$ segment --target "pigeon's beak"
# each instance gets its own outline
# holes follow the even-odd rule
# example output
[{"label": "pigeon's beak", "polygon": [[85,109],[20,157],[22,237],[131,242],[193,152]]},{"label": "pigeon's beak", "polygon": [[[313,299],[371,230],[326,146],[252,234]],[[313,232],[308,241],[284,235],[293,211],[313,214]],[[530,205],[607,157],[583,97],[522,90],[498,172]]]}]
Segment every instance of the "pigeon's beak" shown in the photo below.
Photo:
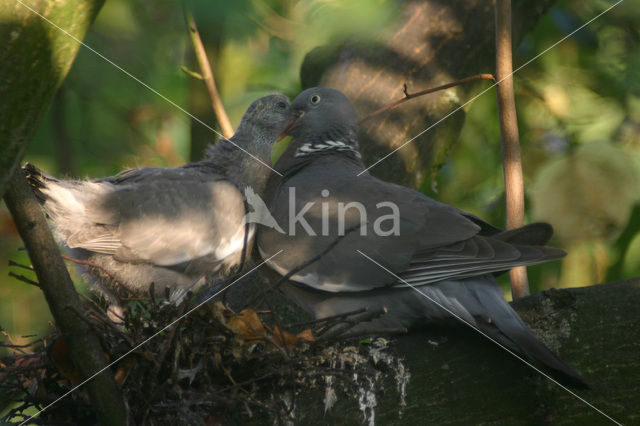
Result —
[{"label": "pigeon's beak", "polygon": [[294,115],[293,120],[290,125],[286,128],[276,141],[277,142],[278,142],[285,138],[297,125],[299,121],[304,115],[305,113],[301,111]]},{"label": "pigeon's beak", "polygon": [[288,147],[291,141],[292,137],[289,135],[291,131],[293,131],[298,124],[300,120],[304,115],[304,112],[300,111],[299,113],[292,115],[292,120],[289,125],[278,138],[273,144],[271,149],[272,165],[275,165],[277,161],[284,152]]}]

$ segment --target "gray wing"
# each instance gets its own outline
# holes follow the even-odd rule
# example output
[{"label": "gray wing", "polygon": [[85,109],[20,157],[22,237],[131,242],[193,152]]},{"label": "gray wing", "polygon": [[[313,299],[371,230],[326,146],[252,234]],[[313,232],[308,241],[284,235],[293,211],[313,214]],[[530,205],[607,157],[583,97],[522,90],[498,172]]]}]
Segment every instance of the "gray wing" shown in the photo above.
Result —
[{"label": "gray wing", "polygon": [[528,266],[560,258],[566,255],[564,251],[549,247],[532,246],[513,244],[500,240],[501,234],[490,237],[475,236],[467,240],[430,250],[415,253],[408,267],[398,275],[407,283],[413,285],[423,285],[449,279],[457,279],[504,271],[517,266]]},{"label": "gray wing", "polygon": [[207,256],[220,260],[242,248],[244,240],[244,201],[242,195],[233,184],[218,177],[182,174],[178,176],[163,176],[155,173],[154,179],[135,179],[132,184],[113,185],[107,181],[88,183],[101,188],[97,195],[84,201],[85,225],[66,240],[68,247],[81,248],[95,252],[114,255],[115,259],[131,262],[148,262],[159,265],[174,265]]},{"label": "gray wing", "polygon": [[[292,277],[296,281],[321,290],[334,292],[361,291],[398,284],[397,278],[357,252],[362,252],[390,271],[417,286],[456,277],[472,276],[501,271],[516,266],[537,263],[563,256],[563,251],[547,248],[520,246],[509,243],[497,229],[462,211],[435,201],[416,191],[365,175],[356,178],[352,170],[336,171],[335,167],[321,163],[317,166],[308,167],[284,182],[277,192],[272,205],[273,215],[288,235],[282,234],[272,229],[261,229],[258,235],[258,247],[265,258],[283,248],[283,252],[268,262],[277,273],[284,274],[318,255],[337,238],[341,238],[333,250]],[[294,215],[309,206],[303,216],[316,235],[311,235],[298,222],[292,229],[288,205],[293,202],[296,207]],[[358,202],[366,208],[366,219],[354,208],[347,211],[340,227],[339,203],[345,206],[351,202]],[[390,231],[392,223],[392,209],[380,203],[391,203],[398,208],[398,235],[383,235],[377,230]],[[346,230],[361,223],[365,222],[366,236],[359,229],[340,237],[340,229]],[[331,214],[324,225],[328,235],[322,235],[323,221],[323,208]],[[329,196],[323,197],[321,191],[331,187]],[[295,188],[295,201],[290,195],[291,188]]]}]

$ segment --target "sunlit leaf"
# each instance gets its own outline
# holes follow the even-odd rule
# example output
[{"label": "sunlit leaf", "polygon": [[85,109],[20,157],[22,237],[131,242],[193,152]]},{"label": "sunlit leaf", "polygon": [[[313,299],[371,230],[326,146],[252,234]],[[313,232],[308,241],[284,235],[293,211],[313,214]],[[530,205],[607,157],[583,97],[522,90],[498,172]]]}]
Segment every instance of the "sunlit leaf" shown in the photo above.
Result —
[{"label": "sunlit leaf", "polygon": [[640,198],[640,190],[637,174],[632,163],[624,151],[607,143],[591,143],[579,147],[574,153],[551,162],[540,171],[530,191],[534,219],[553,223],[558,236],[567,241],[615,237],[626,223],[633,204]]}]

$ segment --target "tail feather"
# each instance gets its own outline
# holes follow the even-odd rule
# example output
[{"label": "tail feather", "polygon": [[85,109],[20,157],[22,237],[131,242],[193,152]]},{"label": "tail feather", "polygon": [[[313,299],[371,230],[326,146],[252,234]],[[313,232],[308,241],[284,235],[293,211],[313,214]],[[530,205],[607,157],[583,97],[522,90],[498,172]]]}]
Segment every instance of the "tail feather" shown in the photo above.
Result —
[{"label": "tail feather", "polygon": [[80,230],[85,230],[96,225],[92,218],[88,216],[86,206],[102,198],[106,194],[113,190],[113,185],[106,182],[101,183],[73,180],[59,180],[47,174],[33,165],[28,163],[23,166],[24,174],[51,221],[55,236],[58,241],[67,244],[70,238]]},{"label": "tail feather", "polygon": [[541,246],[545,245],[551,238],[553,234],[553,228],[549,223],[537,222],[514,229],[502,231],[491,236],[511,244]]},{"label": "tail feather", "polygon": [[34,193],[41,204],[48,200],[49,197],[42,191],[47,187],[47,182],[59,182],[57,179],[44,172],[32,164],[27,162],[23,165],[22,169],[25,177],[32,188]]},{"label": "tail feather", "polygon": [[476,298],[483,306],[486,312],[491,312],[491,317],[476,322],[480,329],[512,351],[529,359],[534,365],[547,373],[561,384],[575,388],[590,388],[586,381],[575,371],[565,363],[543,343],[539,340],[504,299],[501,295],[486,286],[480,286],[476,288]]},{"label": "tail feather", "polygon": [[502,329],[500,330],[507,338],[515,343],[522,352],[541,366],[548,373],[561,384],[575,388],[590,389],[589,384],[575,371],[565,363],[553,352],[548,348],[527,328],[522,328],[519,330],[514,330]]}]

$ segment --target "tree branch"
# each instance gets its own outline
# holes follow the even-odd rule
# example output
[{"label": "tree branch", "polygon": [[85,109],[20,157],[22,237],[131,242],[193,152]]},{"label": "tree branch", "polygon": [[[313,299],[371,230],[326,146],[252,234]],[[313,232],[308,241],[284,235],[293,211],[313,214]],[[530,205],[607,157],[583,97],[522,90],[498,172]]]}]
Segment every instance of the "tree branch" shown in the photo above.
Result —
[{"label": "tree branch", "polygon": [[[506,205],[506,228],[511,229],[520,227],[524,225],[524,191],[523,178],[516,110],[513,88],[511,4],[511,0],[497,0],[495,12],[496,24],[496,62],[497,96],[502,142]],[[518,267],[510,270],[512,297],[516,299],[530,294],[529,286],[525,267]]]},{"label": "tree branch", "polygon": [[93,262],[87,260],[77,259],[71,257],[66,255],[61,255],[62,258],[77,264],[81,264],[95,268],[99,270],[106,275],[116,283],[118,284],[118,286],[124,289],[128,289],[127,288],[122,281],[121,281],[114,275],[105,268]]},{"label": "tree branch", "polygon": [[225,138],[229,138],[233,136],[234,131],[220,97],[205,49],[202,43],[195,21],[191,12],[188,8],[186,4],[183,4],[184,10],[185,18],[191,40],[201,73],[199,76],[204,82],[210,97],[214,111],[223,134]]},{"label": "tree branch", "polygon": [[415,98],[438,91],[443,90],[473,81],[484,79],[495,81],[495,77],[491,74],[480,74],[473,76],[435,87],[411,94],[409,93],[406,82],[403,87],[403,92],[405,96],[403,98],[399,99],[388,105],[377,110],[360,120],[358,124],[361,124],[376,116],[393,109],[405,102],[411,99]]},{"label": "tree branch", "polygon": [[[395,356],[409,374],[405,389],[405,397],[401,398],[397,370],[383,371],[383,381],[376,384],[377,404],[374,408],[376,424],[424,424],[427,417],[430,424],[502,424],[517,425],[540,424],[608,424],[605,417],[565,390],[552,384],[539,374],[471,329],[462,326],[440,327],[433,325],[391,339],[387,356]],[[632,377],[637,377],[640,360],[636,355],[640,347],[640,314],[636,307],[640,292],[640,277],[630,280],[586,287],[544,291],[518,300],[511,305],[542,340],[560,354],[563,360],[584,375],[594,389],[576,392],[580,396],[622,424],[632,424],[636,418],[639,389]],[[336,388],[337,403],[327,412],[321,402],[326,391],[321,387],[300,392],[297,419],[305,419],[305,425],[344,424],[362,423],[363,415],[358,394]],[[613,328],[612,322],[623,321]],[[369,372],[368,378],[375,379]]]},{"label": "tree branch", "polygon": [[[76,312],[82,312],[81,304],[65,265],[35,196],[19,168],[9,180],[4,198],[27,249],[46,300],[59,328],[64,335],[68,336],[72,359],[83,380],[106,367],[106,360],[98,338],[85,321],[78,321]],[[99,423],[106,425],[127,425],[127,413],[121,393],[115,381],[111,370],[108,369],[87,382],[86,386]]]}]

